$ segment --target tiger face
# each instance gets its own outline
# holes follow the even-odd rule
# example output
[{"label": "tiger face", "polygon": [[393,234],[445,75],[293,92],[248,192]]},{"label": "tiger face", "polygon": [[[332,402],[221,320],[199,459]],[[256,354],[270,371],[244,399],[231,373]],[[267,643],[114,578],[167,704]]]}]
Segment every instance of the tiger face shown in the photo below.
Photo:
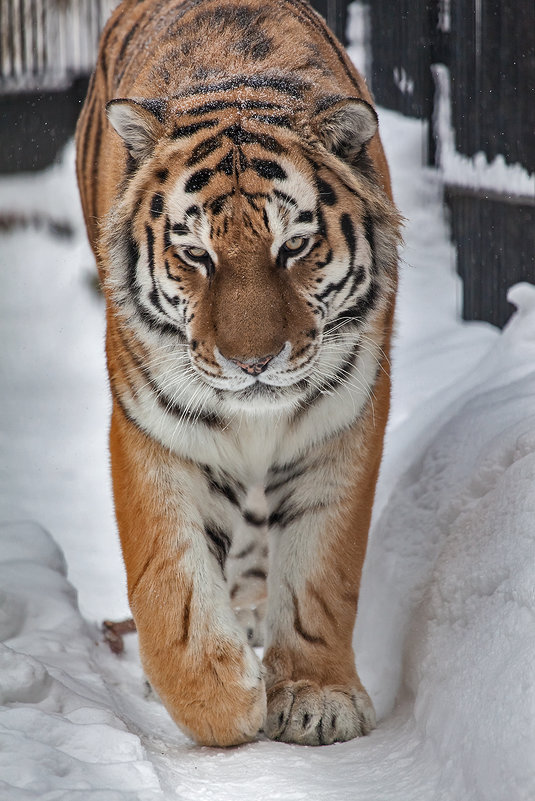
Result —
[{"label": "tiger face", "polygon": [[[381,239],[381,204],[362,178],[359,185],[341,157],[348,149],[363,151],[376,128],[375,112],[361,100],[331,108],[323,140],[306,121],[289,117],[281,108],[260,114],[253,98],[221,110],[214,101],[196,105],[189,99],[189,109],[155,106],[154,102],[115,100],[108,105],[109,118],[129,149],[131,172],[109,229],[110,250],[117,255],[109,279],[120,306],[127,308],[138,329],[149,328],[174,337],[191,376],[212,388],[226,406],[251,410],[298,405],[312,392],[321,392],[339,371],[355,360],[363,333],[388,290],[387,270],[377,270],[374,250]],[[395,257],[395,243],[386,243],[392,261]]]}]

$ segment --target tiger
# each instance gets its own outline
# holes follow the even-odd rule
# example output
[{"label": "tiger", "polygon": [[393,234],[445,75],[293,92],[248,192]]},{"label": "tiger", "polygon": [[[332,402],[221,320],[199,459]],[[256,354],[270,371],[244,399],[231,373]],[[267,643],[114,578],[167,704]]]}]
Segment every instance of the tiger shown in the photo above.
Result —
[{"label": "tiger", "polygon": [[131,611],[139,634],[139,652],[145,675],[174,721],[197,744],[231,747],[262,737],[288,743],[324,745],[367,734],[376,725],[374,707],[358,675],[352,643],[362,569],[390,402],[390,346],[396,292],[401,219],[395,205],[371,94],[343,48],[306,0],[123,0],[107,22],[76,131],[77,175],[88,238],[95,256],[106,305],[106,351],[112,407],[109,437],[113,493]]}]

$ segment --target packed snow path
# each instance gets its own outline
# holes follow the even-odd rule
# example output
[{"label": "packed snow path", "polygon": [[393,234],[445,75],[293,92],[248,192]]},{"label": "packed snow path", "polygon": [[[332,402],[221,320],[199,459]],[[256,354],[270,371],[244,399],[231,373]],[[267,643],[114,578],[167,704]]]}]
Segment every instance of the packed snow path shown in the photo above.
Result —
[{"label": "packed snow path", "polygon": [[396,200],[407,219],[394,363],[394,402],[363,584],[355,640],[359,669],[379,713],[379,727],[368,737],[319,749],[263,741],[230,750],[197,748],[178,731],[156,699],[147,698],[133,635],[122,658],[114,657],[101,642],[98,621],[127,614],[124,582],[110,500],[106,445],[108,402],[103,363],[103,307],[90,286],[92,262],[84,240],[74,184],[72,147],[63,164],[43,174],[0,180],[0,212],[46,215],[73,225],[76,239],[57,239],[48,230],[16,229],[1,236],[0,367],[2,386],[0,504],[0,624],[0,801],[172,801],[480,801],[532,801],[535,797],[535,595],[535,287],[521,285],[510,294],[519,311],[503,335],[483,324],[461,324],[457,318],[459,285],[443,217],[438,177],[421,166],[422,126],[382,111],[380,124],[392,168]]}]

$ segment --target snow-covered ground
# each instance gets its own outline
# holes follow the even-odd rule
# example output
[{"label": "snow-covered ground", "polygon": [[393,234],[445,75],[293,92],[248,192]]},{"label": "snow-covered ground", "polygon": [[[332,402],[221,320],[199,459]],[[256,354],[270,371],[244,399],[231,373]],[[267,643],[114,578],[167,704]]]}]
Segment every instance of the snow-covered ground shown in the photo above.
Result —
[{"label": "snow-covered ground", "polygon": [[381,130],[391,164],[397,202],[407,219],[394,358],[394,401],[364,577],[355,640],[359,669],[379,713],[379,727],[367,738],[320,748],[293,746],[265,741],[223,751],[194,746],[176,729],[159,703],[146,695],[133,634],[122,657],[113,656],[101,641],[99,620],[128,615],[123,573],[111,503],[106,448],[108,402],[103,359],[103,303],[91,287],[92,257],[85,242],[74,182],[72,146],[66,151],[63,164],[41,174],[0,180],[0,214],[44,214],[74,226],[75,237],[60,239],[45,228],[16,228],[0,236],[0,444],[0,801],[201,801],[534,801],[535,789],[535,286],[519,285],[510,292],[518,313],[503,333],[485,324],[462,324],[458,318],[459,285],[441,203],[441,186],[437,174],[420,166],[424,131],[419,123],[382,110]]}]

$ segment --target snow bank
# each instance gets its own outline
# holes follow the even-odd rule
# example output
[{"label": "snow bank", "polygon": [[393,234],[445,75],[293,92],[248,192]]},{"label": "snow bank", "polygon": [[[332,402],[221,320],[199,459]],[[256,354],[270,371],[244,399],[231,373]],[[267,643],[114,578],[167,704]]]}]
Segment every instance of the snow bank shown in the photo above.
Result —
[{"label": "snow bank", "polygon": [[44,529],[33,523],[1,525],[0,592],[0,687],[0,800],[7,801],[67,799],[101,799],[105,801],[151,801],[159,784],[138,737],[130,732],[112,708],[109,691],[102,677],[103,670],[98,665],[99,633],[82,619],[77,607],[76,592],[65,577],[66,568],[62,553]]},{"label": "snow bank", "polygon": [[469,378],[470,388],[459,396],[451,409],[435,422],[432,442],[401,478],[374,530],[363,595],[368,614],[359,623],[359,644],[369,658],[370,686],[383,715],[389,714],[396,696],[414,699],[415,736],[431,743],[440,766],[440,790],[452,798],[497,799],[532,799],[535,795],[535,682],[532,669],[535,652],[535,533],[535,288],[522,285],[510,292],[510,300],[521,307],[497,345]]}]

